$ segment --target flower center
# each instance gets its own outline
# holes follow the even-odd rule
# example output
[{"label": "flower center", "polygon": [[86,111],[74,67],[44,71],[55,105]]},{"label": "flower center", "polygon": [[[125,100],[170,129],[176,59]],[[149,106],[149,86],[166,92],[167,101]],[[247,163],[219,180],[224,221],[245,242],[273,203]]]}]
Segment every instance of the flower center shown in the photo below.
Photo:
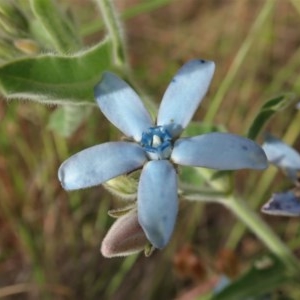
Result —
[{"label": "flower center", "polygon": [[147,153],[150,159],[154,160],[158,160],[167,159],[170,157],[172,150],[172,137],[166,129],[162,126],[158,126],[154,127],[150,127],[147,131],[143,132],[141,141],[141,145]]}]

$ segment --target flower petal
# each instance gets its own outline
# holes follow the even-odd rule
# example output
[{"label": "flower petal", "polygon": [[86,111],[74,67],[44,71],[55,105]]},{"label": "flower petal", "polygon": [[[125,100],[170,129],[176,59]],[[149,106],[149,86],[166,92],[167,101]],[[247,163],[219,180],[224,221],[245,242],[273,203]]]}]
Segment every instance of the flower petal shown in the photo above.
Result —
[{"label": "flower petal", "polygon": [[136,210],[133,210],[118,218],[113,224],[106,235],[103,241],[102,240],[101,251],[102,255],[106,257],[127,256],[143,250],[148,242],[146,237],[138,221],[137,212]]},{"label": "flower petal", "polygon": [[108,120],[112,123],[127,136],[134,138],[135,141],[140,142],[143,132],[153,125],[153,123],[149,114],[136,92],[124,81],[115,75],[109,72],[104,72],[102,79],[96,86],[94,90],[94,94],[97,102],[101,110]]},{"label": "flower petal", "polygon": [[292,190],[287,192],[281,193],[277,193],[273,194],[270,200],[265,204],[263,206],[261,209],[262,212],[268,214],[272,215],[287,216],[295,217],[300,216],[300,198],[295,196],[295,194]]},{"label": "flower petal", "polygon": [[88,148],[72,156],[61,165],[58,172],[58,176],[64,189],[69,190],[79,189],[98,185],[112,178],[123,174],[129,172],[142,166],[147,160],[146,155],[142,148],[138,144],[123,142],[110,142]]},{"label": "flower petal", "polygon": [[157,125],[168,125],[168,130],[173,137],[178,136],[190,121],[199,105],[201,100],[205,96],[214,73],[215,65],[213,61],[197,60],[191,60],[182,67],[171,81],[163,97],[159,110],[157,120]]},{"label": "flower petal", "polygon": [[176,141],[170,158],[177,164],[192,166],[203,167],[221,170],[232,170],[245,168],[256,169],[262,169],[267,167],[267,160],[264,152],[260,146],[251,140],[237,135],[226,133],[213,132],[190,138],[183,138]]},{"label": "flower petal", "polygon": [[177,186],[177,176],[175,170],[169,161],[165,160],[155,160],[149,162],[145,165],[141,174],[138,190],[138,216],[139,222],[143,229],[149,241],[157,248],[161,249],[168,243],[173,231],[176,219],[178,209]]},{"label": "flower petal", "polygon": [[274,137],[268,134],[262,147],[267,155],[268,161],[287,172],[287,174],[293,181],[297,181],[297,174],[300,169],[300,154],[294,149],[279,139]]}]

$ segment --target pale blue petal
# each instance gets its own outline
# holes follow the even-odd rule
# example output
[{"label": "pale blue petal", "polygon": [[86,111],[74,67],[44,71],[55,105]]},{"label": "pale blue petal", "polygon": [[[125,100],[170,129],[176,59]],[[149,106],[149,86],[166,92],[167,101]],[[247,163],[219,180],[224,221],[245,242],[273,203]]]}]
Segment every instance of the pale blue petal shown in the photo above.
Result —
[{"label": "pale blue petal", "polygon": [[95,98],[101,110],[108,120],[112,123],[127,136],[133,138],[135,141],[140,142],[143,132],[153,125],[153,123],[149,114],[136,92],[124,81],[112,73],[106,72],[103,75],[102,79],[94,89]]},{"label": "pale blue petal", "polygon": [[61,165],[58,172],[59,179],[64,189],[69,190],[79,189],[98,185],[110,179],[141,167],[146,161],[146,155],[142,148],[138,144],[123,142],[109,142],[88,148],[72,156]]},{"label": "pale blue petal", "polygon": [[157,125],[166,125],[168,130],[173,137],[178,136],[190,121],[207,91],[215,70],[215,65],[213,61],[197,60],[191,60],[182,67],[171,81],[163,97],[159,110],[157,120]]},{"label": "pale blue petal", "polygon": [[268,214],[272,215],[285,216],[295,217],[300,216],[300,198],[295,195],[294,191],[291,190],[291,191],[280,193],[273,194],[271,198],[261,209],[262,212]]},{"label": "pale blue petal", "polygon": [[233,281],[225,275],[220,275],[220,279],[219,277],[217,284],[216,282],[216,285],[213,290],[213,293],[216,294],[220,293],[223,290]]},{"label": "pale blue petal", "polygon": [[231,170],[247,168],[254,169],[263,169],[267,167],[267,160],[264,152],[260,146],[251,140],[237,135],[226,133],[213,132],[190,138],[186,138],[178,139],[175,143],[173,151],[171,155],[171,160],[177,164],[192,166],[203,167],[221,170]]},{"label": "pale blue petal", "polygon": [[138,220],[148,239],[155,247],[160,249],[164,247],[169,241],[173,231],[178,210],[177,185],[177,176],[174,168],[168,160],[155,160],[149,162],[145,165],[141,174],[138,190]]},{"label": "pale blue petal", "polygon": [[268,135],[265,140],[264,144],[262,146],[266,154],[269,161],[273,164],[287,172],[287,174],[293,181],[297,181],[297,174],[300,170],[300,154],[294,149],[282,141],[270,135]]}]

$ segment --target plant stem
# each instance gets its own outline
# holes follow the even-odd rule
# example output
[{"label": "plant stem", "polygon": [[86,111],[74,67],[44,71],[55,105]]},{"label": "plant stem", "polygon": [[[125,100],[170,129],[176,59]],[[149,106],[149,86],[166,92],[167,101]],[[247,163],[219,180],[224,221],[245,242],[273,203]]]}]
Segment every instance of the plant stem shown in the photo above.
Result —
[{"label": "plant stem", "polygon": [[104,20],[105,25],[112,41],[113,49],[113,57],[115,66],[121,69],[127,68],[126,61],[127,63],[126,56],[125,45],[123,37],[122,32],[121,26],[115,10],[111,1],[109,0],[96,0],[96,2],[99,6]]},{"label": "plant stem", "polygon": [[62,14],[60,10],[57,6],[55,2],[51,1],[37,0],[31,0],[30,2],[32,10],[45,29],[52,41],[53,46],[58,52],[63,54],[80,49],[81,45],[80,37],[76,34],[76,30],[72,24],[69,21],[66,15]]},{"label": "plant stem", "polygon": [[272,252],[284,263],[288,270],[294,274],[300,274],[300,263],[290,250],[278,237],[266,223],[253,211],[247,206],[245,202],[240,199],[235,198],[233,195],[224,200],[223,204],[237,216],[269,249]]},{"label": "plant stem", "polygon": [[[253,186],[253,192],[249,199],[249,203],[251,203],[251,207],[254,209],[258,207],[261,203],[272,182],[274,179],[277,172],[277,169],[269,167],[264,173],[257,183]],[[293,118],[283,138],[284,141],[288,144],[293,144],[299,135],[300,112],[299,110]],[[246,229],[246,227],[240,224],[236,224],[232,230],[227,240],[227,246],[231,248],[236,248],[237,244],[243,235]]]}]

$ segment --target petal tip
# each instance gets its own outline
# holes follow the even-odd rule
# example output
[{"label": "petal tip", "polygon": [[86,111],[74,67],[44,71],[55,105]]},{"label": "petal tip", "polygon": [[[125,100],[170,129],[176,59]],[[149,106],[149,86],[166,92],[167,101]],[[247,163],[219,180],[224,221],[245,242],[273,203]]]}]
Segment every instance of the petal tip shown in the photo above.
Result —
[{"label": "petal tip", "polygon": [[264,152],[261,148],[259,152],[257,155],[255,162],[255,169],[261,170],[266,169],[269,165],[265,152]]},{"label": "petal tip", "polygon": [[61,166],[59,167],[58,172],[58,178],[63,189],[67,191],[71,191],[73,190],[80,189],[81,187],[76,185],[76,183],[78,180],[77,174],[75,174],[72,172],[70,172],[69,167],[68,160],[64,162],[63,162]]},{"label": "petal tip", "polygon": [[291,190],[286,192],[278,193],[273,194],[269,201],[262,206],[261,211],[263,213],[271,215],[283,216],[294,217],[299,217],[300,215],[300,200],[293,190]]},{"label": "petal tip", "polygon": [[268,166],[268,160],[265,152],[262,147],[252,140],[250,139],[241,138],[241,148],[247,153],[248,151],[249,160],[249,164],[250,162],[249,168],[253,169],[262,170],[267,168]]},{"label": "petal tip", "polygon": [[170,234],[166,235],[163,230],[161,231],[156,230],[156,228],[145,228],[141,225],[145,233],[147,238],[154,247],[158,249],[163,249],[168,243],[170,239]]},{"label": "petal tip", "polygon": [[171,215],[167,212],[157,218],[150,220],[145,216],[138,215],[140,224],[147,238],[150,242],[155,248],[160,249],[164,248],[169,242],[171,238],[173,231],[175,225],[176,215],[173,214]]},{"label": "petal tip", "polygon": [[203,59],[199,59],[197,60],[198,62],[199,63],[204,66],[204,65],[208,67],[213,73],[215,69],[215,62],[213,61]]},{"label": "petal tip", "polygon": [[58,172],[58,178],[60,182],[62,187],[66,190],[68,190],[68,188],[66,182],[66,176],[65,172],[64,163],[59,167]]}]

